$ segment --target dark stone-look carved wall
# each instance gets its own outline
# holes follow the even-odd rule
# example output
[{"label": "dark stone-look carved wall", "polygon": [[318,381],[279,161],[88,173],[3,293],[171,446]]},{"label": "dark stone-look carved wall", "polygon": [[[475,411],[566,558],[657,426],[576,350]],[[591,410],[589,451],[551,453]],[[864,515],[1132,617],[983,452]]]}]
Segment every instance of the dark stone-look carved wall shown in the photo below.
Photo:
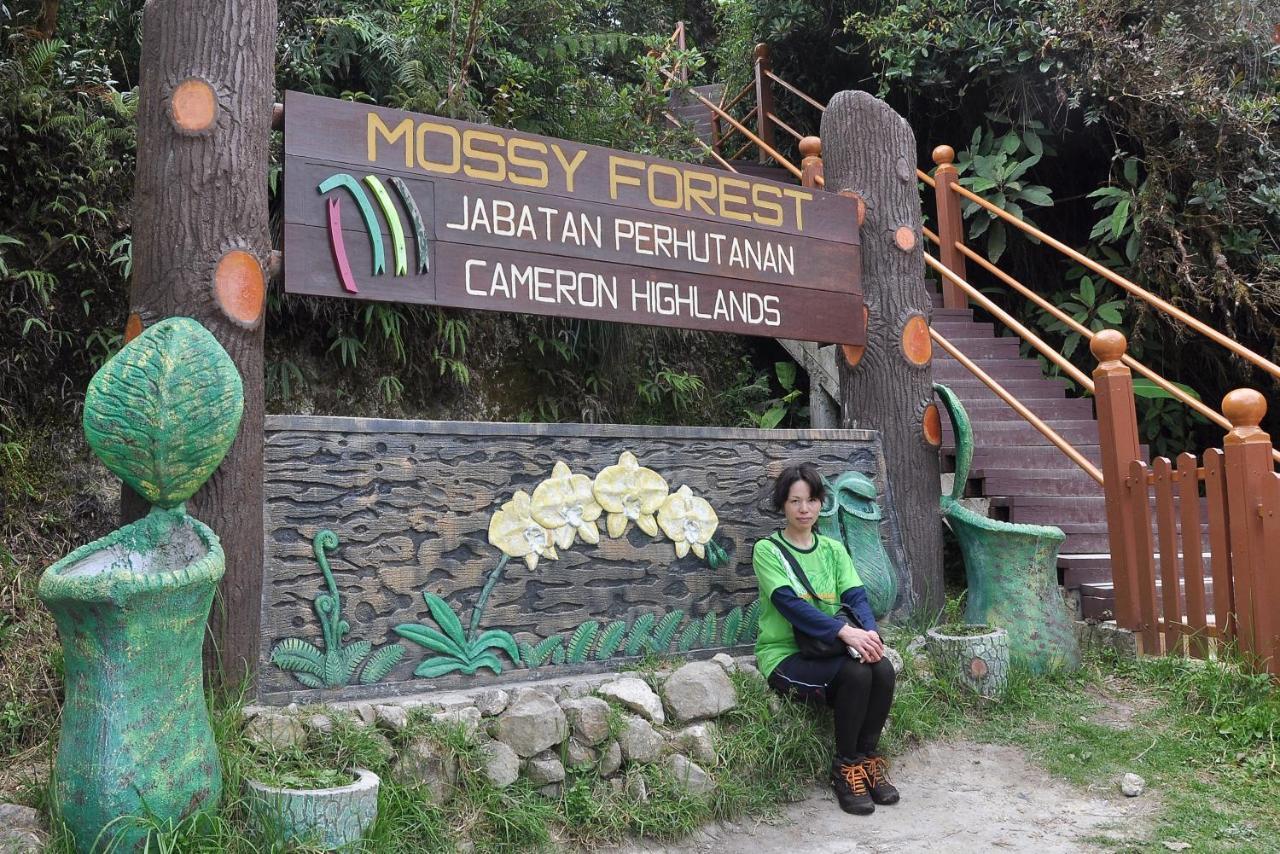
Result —
[{"label": "dark stone-look carved wall", "polygon": [[[444,598],[466,627],[482,588],[503,554],[487,540],[490,517],[520,489],[531,493],[561,459],[576,473],[593,478],[627,451],[664,477],[673,493],[683,485],[711,503],[720,520],[714,538],[729,554],[729,563],[716,570],[692,553],[677,559],[672,541],[661,535],[653,539],[632,523],[620,539],[610,539],[601,516],[599,545],[578,541],[530,571],[523,560],[512,558],[490,596],[478,630],[503,629],[528,645],[560,633],[566,638],[587,620],[611,621],[683,611],[692,618],[747,606],[757,598],[750,551],[754,540],[780,524],[767,505],[768,487],[786,462],[812,460],[829,477],[854,469],[873,477],[883,498],[886,487],[878,433],[862,430],[758,430],[604,425],[497,424],[277,416],[267,419],[265,448],[266,552],[258,692],[262,701],[279,703],[376,697],[617,667],[619,661],[547,664],[536,669],[514,664],[499,651],[503,672],[453,673],[434,679],[414,677],[414,669],[433,653],[394,634],[394,626],[414,622],[438,629],[423,598],[424,589]],[[312,550],[316,533],[332,529],[340,543],[328,557],[350,631],[342,643],[371,642],[374,648],[399,642],[406,654],[377,684],[309,689],[270,660],[273,648],[285,638],[301,638],[323,651],[325,647],[313,602],[328,590]],[[889,513],[881,530],[895,563],[902,559],[901,537]]]}]

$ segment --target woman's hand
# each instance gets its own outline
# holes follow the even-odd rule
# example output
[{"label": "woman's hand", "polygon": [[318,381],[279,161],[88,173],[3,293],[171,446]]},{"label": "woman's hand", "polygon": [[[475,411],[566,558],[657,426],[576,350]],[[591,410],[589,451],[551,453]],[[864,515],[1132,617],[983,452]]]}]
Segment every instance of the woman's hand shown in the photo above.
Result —
[{"label": "woman's hand", "polygon": [[874,632],[868,632],[850,625],[846,625],[839,631],[837,636],[845,645],[858,651],[865,663],[871,664],[880,660],[884,653],[884,646],[878,635]]}]

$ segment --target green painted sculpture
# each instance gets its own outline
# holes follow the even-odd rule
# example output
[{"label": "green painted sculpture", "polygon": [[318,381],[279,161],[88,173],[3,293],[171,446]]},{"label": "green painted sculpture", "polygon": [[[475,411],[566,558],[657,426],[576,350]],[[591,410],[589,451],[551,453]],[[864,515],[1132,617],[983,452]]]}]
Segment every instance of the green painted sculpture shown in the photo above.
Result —
[{"label": "green painted sculpture", "polygon": [[943,516],[957,538],[964,559],[968,588],[964,618],[966,623],[996,626],[1008,630],[1010,656],[1037,674],[1061,667],[1073,670],[1080,666],[1080,652],[1069,614],[1058,589],[1056,567],[1059,548],[1066,537],[1061,530],[1052,526],[1017,524],[983,516],[959,504],[973,457],[973,429],[960,399],[947,387],[936,383],[933,387],[950,415],[956,436],[957,458],[952,494],[941,499]]},{"label": "green painted sculpture", "polygon": [[217,468],[238,431],[243,405],[242,382],[233,362],[211,334],[191,318],[173,318],[153,325],[126,346],[91,379],[85,399],[84,430],[92,449],[113,472],[154,505],[149,515],[73,552],[44,572],[37,593],[55,616],[64,652],[66,691],[54,777],[58,811],[74,835],[78,851],[140,849],[147,832],[133,817],[165,822],[215,808],[221,792],[221,766],[210,726],[202,681],[202,640],[215,589],[224,571],[224,555],[216,534],[185,511],[184,503]]},{"label": "green painted sculpture", "polygon": [[375,652],[370,641],[362,640],[347,644],[341,639],[351,630],[348,622],[342,618],[340,595],[329,564],[327,552],[335,550],[339,544],[338,535],[326,529],[318,532],[313,540],[313,552],[324,577],[327,592],[314,599],[313,608],[320,622],[324,646],[323,650],[303,639],[294,637],[284,639],[273,648],[271,660],[279,667],[292,673],[299,682],[309,688],[342,688],[352,682],[359,671],[359,684],[373,684],[382,680],[403,657],[405,650],[398,644],[384,646]]},{"label": "green painted sculpture", "polygon": [[863,582],[876,619],[884,617],[895,605],[899,588],[897,574],[880,537],[881,509],[877,503],[877,490],[871,479],[862,473],[850,471],[840,475],[828,484],[828,496],[820,512],[819,532],[844,543]]}]

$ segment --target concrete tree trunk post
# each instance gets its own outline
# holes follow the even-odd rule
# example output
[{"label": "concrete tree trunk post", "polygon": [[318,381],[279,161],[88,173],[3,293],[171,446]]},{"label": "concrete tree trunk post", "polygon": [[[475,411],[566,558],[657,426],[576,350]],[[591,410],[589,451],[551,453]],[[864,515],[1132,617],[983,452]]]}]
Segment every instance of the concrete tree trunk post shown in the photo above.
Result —
[{"label": "concrete tree trunk post", "polygon": [[821,130],[826,189],[856,196],[860,200],[864,298],[867,311],[867,342],[864,348],[845,347],[840,371],[842,426],[880,430],[892,495],[886,497],[904,533],[908,567],[902,567],[904,596],[898,607],[909,606],[912,591],[917,604],[934,610],[943,604],[942,536],[939,449],[941,438],[939,414],[933,400],[929,322],[931,302],[925,286],[921,245],[921,204],[916,184],[914,135],[905,120],[883,102],[866,93],[847,91],[834,95],[823,116]]},{"label": "concrete tree trunk post", "polygon": [[[226,570],[211,617],[212,643],[205,664],[233,685],[249,673],[257,653],[263,542],[263,320],[267,263],[270,251],[267,186],[269,132],[272,115],[277,8],[275,0],[151,0],[144,8],[133,250],[133,278],[126,341],[168,316],[191,316],[211,331],[231,357],[244,380],[243,426],[221,469],[191,501],[190,510],[220,535],[226,551]],[[126,488],[121,510],[125,521],[144,515],[147,505]]]}]

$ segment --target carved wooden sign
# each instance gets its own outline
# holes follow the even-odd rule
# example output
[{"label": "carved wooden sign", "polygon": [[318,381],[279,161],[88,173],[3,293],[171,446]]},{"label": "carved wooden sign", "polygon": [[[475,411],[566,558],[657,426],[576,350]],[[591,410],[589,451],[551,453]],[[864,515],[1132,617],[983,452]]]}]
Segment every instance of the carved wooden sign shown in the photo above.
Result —
[{"label": "carved wooden sign", "polygon": [[856,203],[834,194],[714,169],[431,116],[288,92],[285,103],[285,287],[295,293],[567,316],[857,345],[864,341]]},{"label": "carved wooden sign", "polygon": [[[494,424],[271,416],[266,424],[266,561],[257,688],[263,702],[280,703],[369,698],[611,669],[650,653],[705,656],[724,649],[748,652],[754,642],[758,593],[750,559],[754,540],[778,527],[781,519],[767,507],[772,480],[789,461],[813,460],[829,479],[852,470],[868,475],[889,507],[878,433],[862,430],[760,430],[598,425]],[[881,539],[891,560],[902,567],[901,533],[891,512],[880,521]]]}]

